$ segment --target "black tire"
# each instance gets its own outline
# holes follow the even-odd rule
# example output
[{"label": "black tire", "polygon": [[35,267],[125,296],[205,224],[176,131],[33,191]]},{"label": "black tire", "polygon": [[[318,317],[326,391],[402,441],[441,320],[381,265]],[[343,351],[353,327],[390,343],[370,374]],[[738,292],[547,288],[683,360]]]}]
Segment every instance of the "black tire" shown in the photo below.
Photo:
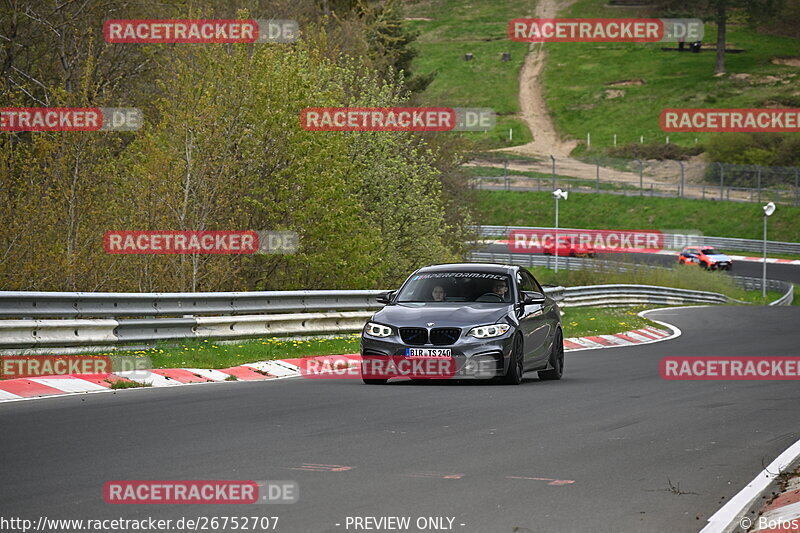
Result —
[{"label": "black tire", "polygon": [[369,385],[383,385],[387,383],[388,379],[370,379],[362,378],[363,383]]},{"label": "black tire", "polygon": [[516,335],[513,344],[511,357],[511,361],[509,361],[509,367],[503,378],[503,383],[510,385],[518,385],[522,382],[523,372],[523,363],[524,359],[523,348],[523,344],[521,335]]},{"label": "black tire", "polygon": [[552,369],[538,372],[539,380],[559,380],[563,377],[564,359],[563,336],[561,329],[559,329],[554,340],[549,363]]}]

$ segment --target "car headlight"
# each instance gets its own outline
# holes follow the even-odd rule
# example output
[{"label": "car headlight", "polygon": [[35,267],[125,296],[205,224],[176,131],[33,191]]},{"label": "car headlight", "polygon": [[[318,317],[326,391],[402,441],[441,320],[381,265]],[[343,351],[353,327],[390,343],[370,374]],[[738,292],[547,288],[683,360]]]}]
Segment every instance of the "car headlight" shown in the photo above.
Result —
[{"label": "car headlight", "polygon": [[384,325],[369,322],[366,326],[365,330],[367,334],[377,337],[387,337],[392,335],[392,328]]},{"label": "car headlight", "polygon": [[512,327],[508,324],[493,324],[491,325],[485,325],[472,328],[467,334],[476,338],[489,338],[501,336],[507,332]]}]

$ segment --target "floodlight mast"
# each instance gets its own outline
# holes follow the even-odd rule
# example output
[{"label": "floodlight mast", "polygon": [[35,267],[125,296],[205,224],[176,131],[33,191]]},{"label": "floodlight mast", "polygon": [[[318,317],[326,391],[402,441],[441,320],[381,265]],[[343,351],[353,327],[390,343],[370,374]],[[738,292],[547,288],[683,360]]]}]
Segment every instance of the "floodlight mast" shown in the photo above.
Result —
[{"label": "floodlight mast", "polygon": [[770,202],[763,207],[764,215],[763,238],[763,257],[762,280],[762,298],[766,299],[766,280],[767,258],[767,219],[775,212],[776,208],[774,202]]},{"label": "floodlight mast", "polygon": [[556,201],[555,218],[555,240],[554,245],[555,267],[554,269],[556,274],[558,273],[558,249],[559,243],[558,239],[559,217],[559,201],[562,197],[565,201],[568,197],[568,191],[563,191],[559,188],[552,193]]}]

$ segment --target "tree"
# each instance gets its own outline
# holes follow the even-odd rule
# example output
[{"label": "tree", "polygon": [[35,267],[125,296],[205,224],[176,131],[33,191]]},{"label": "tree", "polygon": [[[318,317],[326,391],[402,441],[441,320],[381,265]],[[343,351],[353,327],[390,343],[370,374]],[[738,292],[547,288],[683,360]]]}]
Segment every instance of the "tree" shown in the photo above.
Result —
[{"label": "tree", "polygon": [[735,10],[741,11],[748,22],[763,21],[771,17],[777,17],[787,0],[694,0],[690,2],[683,0],[662,0],[655,7],[660,11],[672,16],[696,17],[705,20],[713,20],[717,27],[715,74],[720,75],[726,73],[725,60],[725,49],[727,41],[727,28],[731,12]]}]

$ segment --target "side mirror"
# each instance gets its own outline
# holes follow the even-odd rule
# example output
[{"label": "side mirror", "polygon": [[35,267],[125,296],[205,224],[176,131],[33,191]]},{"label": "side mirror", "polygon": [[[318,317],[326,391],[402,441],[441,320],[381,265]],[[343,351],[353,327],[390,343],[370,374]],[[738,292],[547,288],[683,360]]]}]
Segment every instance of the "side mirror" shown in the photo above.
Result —
[{"label": "side mirror", "polygon": [[382,294],[377,297],[377,302],[383,304],[388,305],[392,303],[392,299],[397,291],[389,291],[389,292]]},{"label": "side mirror", "polygon": [[531,291],[524,291],[523,294],[523,299],[522,303],[525,305],[536,304],[543,304],[545,301],[545,295],[539,292]]}]

